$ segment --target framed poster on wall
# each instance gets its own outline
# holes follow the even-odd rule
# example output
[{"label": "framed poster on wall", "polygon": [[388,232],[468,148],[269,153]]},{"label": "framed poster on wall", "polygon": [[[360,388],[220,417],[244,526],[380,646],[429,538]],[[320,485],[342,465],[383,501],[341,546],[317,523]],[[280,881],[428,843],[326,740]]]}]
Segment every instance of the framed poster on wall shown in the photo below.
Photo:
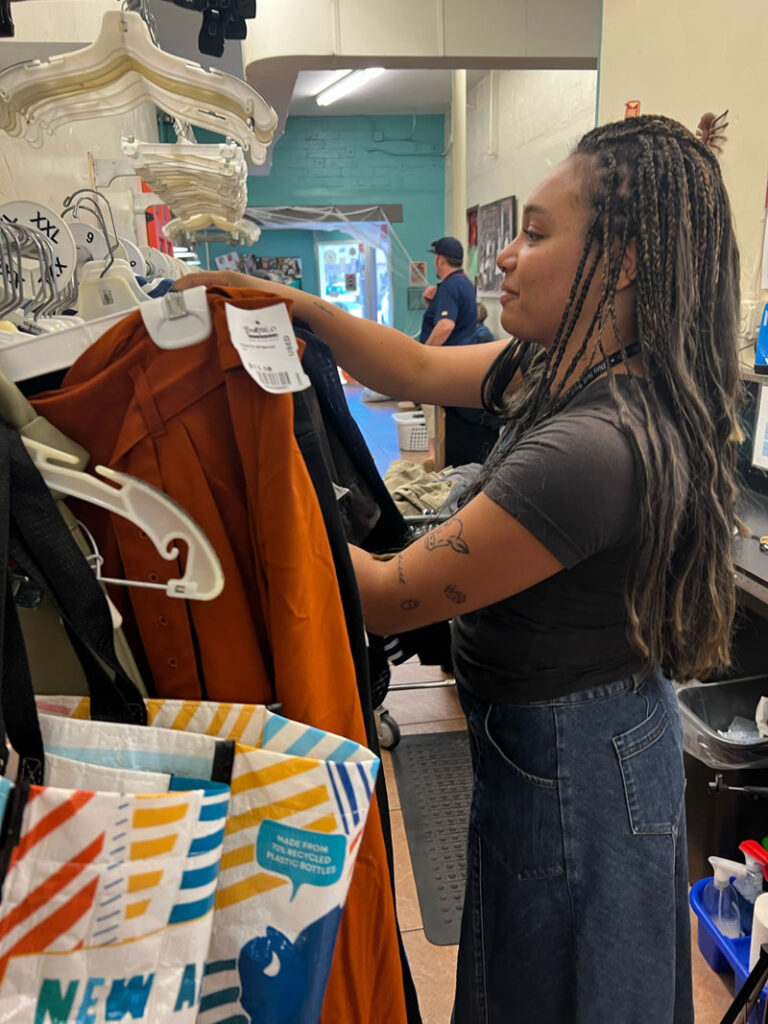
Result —
[{"label": "framed poster on wall", "polygon": [[477,246],[478,224],[478,206],[474,206],[467,210],[467,254],[465,268],[465,272],[476,287],[476,282],[478,270],[478,254]]},{"label": "framed poster on wall", "polygon": [[496,259],[499,253],[517,235],[517,210],[516,197],[511,196],[486,205],[481,205],[478,210],[477,219],[477,256],[478,260],[476,286],[478,297],[498,297],[501,289],[502,275],[496,265]]}]

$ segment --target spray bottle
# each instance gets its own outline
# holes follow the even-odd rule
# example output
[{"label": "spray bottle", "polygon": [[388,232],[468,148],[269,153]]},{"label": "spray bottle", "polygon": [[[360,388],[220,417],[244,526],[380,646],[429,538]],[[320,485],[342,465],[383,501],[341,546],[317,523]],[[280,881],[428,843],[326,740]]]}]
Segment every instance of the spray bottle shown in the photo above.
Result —
[{"label": "spray bottle", "polygon": [[751,933],[755,901],[763,891],[763,876],[768,864],[768,852],[760,844],[753,840],[745,840],[738,846],[745,858],[746,875],[735,880],[733,887],[736,893],[739,908],[741,928],[746,935]]},{"label": "spray bottle", "polygon": [[740,910],[737,895],[731,882],[731,878],[744,879],[747,874],[746,865],[711,855],[708,859],[714,871],[714,878],[704,887],[701,898],[702,904],[710,919],[724,936],[731,939],[737,938],[741,935]]}]

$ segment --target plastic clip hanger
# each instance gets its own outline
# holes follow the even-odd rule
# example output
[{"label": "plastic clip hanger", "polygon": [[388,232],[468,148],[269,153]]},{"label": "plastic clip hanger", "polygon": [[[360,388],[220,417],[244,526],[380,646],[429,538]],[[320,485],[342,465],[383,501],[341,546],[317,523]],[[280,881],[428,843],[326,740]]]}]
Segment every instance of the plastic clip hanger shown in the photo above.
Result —
[{"label": "plastic clip hanger", "polygon": [[205,287],[196,287],[183,292],[169,291],[165,296],[143,303],[140,308],[141,315],[148,333],[157,346],[164,349],[175,349],[191,346],[204,340],[211,334],[212,324]]},{"label": "plastic clip hanger", "polygon": [[164,559],[173,560],[179,557],[179,550],[174,541],[183,540],[187,547],[184,576],[164,583],[149,583],[100,577],[104,582],[162,590],[170,597],[199,600],[212,600],[221,593],[224,583],[222,567],[213,547],[205,534],[184,509],[157,488],[135,477],[98,465],[94,469],[104,480],[68,467],[78,463],[78,457],[58,450],[28,438],[23,438],[23,442],[47,485],[51,490],[89,502],[129,520],[145,532]]}]

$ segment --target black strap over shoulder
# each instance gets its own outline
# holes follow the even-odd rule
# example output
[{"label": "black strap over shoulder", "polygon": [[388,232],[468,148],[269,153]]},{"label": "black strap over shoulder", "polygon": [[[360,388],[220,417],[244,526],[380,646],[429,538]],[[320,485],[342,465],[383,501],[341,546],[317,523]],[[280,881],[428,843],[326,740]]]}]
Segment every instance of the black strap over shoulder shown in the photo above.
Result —
[{"label": "black strap over shoulder", "polygon": [[123,670],[114,649],[112,623],[106,598],[92,571],[61,516],[55,502],[15,429],[0,421],[0,570],[4,577],[0,586],[0,626],[2,630],[0,704],[7,736],[20,758],[23,777],[35,783],[42,783],[43,749],[26,653],[10,588],[9,559],[49,597],[61,616],[83,666],[91,698],[91,718],[146,725],[146,710],[141,694]]}]

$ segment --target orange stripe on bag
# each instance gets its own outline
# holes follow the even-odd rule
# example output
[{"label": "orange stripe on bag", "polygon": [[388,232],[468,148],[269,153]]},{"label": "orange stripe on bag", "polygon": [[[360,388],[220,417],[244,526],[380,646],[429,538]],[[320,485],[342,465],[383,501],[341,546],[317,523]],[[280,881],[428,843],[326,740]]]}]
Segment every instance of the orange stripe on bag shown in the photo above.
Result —
[{"label": "orange stripe on bag", "polygon": [[200,706],[198,701],[185,701],[179,710],[170,728],[179,731],[185,731]]},{"label": "orange stripe on bag", "polygon": [[0,921],[0,940],[24,920],[32,915],[67,885],[90,863],[101,853],[104,843],[104,834],[102,834],[31,892]]},{"label": "orange stripe on bag", "polygon": [[125,918],[129,920],[141,916],[145,913],[151,902],[151,899],[146,899],[130,904],[128,904],[125,909]]},{"label": "orange stripe on bag", "polygon": [[205,734],[209,736],[219,736],[224,724],[232,711],[233,703],[223,703],[218,706],[210,724],[206,730]]},{"label": "orange stripe on bag", "polygon": [[133,814],[133,828],[153,828],[173,823],[182,820],[187,814],[189,807],[188,803],[178,804],[165,807],[144,808],[135,810]]},{"label": "orange stripe on bag", "polygon": [[308,758],[294,757],[287,760],[256,771],[249,772],[231,780],[231,791],[233,795],[252,789],[262,788],[308,771],[318,766],[320,762]]},{"label": "orange stripe on bag", "polygon": [[328,791],[325,786],[319,786],[289,798],[283,798],[278,803],[264,805],[235,816],[231,817],[226,826],[226,835],[230,835],[246,828],[255,826],[265,819],[280,820],[299,812],[329,801]]},{"label": "orange stripe on bag", "polygon": [[14,866],[22,860],[32,848],[65,822],[76,815],[93,797],[95,793],[84,791],[76,791],[72,796],[49,813],[22,837],[13,852],[10,867]]},{"label": "orange stripe on bag", "polygon": [[221,859],[220,868],[220,872],[252,862],[255,858],[255,847],[253,843],[249,843],[223,854]]},{"label": "orange stripe on bag", "polygon": [[34,928],[10,949],[8,953],[0,959],[0,984],[3,979],[10,959],[17,956],[41,953],[74,925],[92,906],[98,884],[97,877],[87,884],[65,904]]},{"label": "orange stripe on bag", "polygon": [[164,872],[161,870],[141,873],[128,877],[127,889],[128,893],[133,893],[145,890],[157,886],[162,880]]},{"label": "orange stripe on bag", "polygon": [[231,906],[272,889],[288,884],[287,879],[269,875],[263,873],[259,873],[233,885],[220,889],[216,896],[215,908],[219,909]]},{"label": "orange stripe on bag", "polygon": [[175,833],[158,839],[142,841],[138,841],[131,844],[130,851],[130,861],[152,858],[172,851],[178,837]]}]

